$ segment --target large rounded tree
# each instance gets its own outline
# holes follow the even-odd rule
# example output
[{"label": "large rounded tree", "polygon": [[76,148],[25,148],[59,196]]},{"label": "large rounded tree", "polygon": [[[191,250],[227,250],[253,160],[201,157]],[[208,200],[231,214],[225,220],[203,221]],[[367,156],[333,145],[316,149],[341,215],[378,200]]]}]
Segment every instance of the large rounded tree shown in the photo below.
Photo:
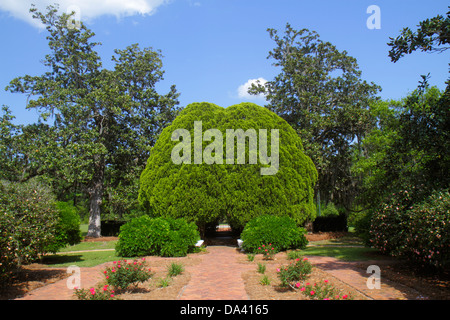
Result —
[{"label": "large rounded tree", "polygon": [[233,227],[242,228],[251,218],[264,214],[290,216],[300,225],[315,216],[314,188],[317,178],[317,171],[310,158],[305,155],[300,138],[287,122],[272,112],[255,104],[245,103],[224,108],[208,103],[195,103],[186,107],[173,122],[170,126],[164,129],[151,152],[146,167],[141,176],[140,184],[139,201],[151,216],[183,217],[196,223],[202,232],[207,224],[226,218]]}]

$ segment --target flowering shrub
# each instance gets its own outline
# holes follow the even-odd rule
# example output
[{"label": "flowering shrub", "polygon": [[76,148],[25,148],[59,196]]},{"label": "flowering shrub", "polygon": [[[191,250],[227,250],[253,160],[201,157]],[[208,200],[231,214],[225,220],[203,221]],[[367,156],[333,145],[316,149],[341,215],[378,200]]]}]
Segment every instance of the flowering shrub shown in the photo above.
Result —
[{"label": "flowering shrub", "polygon": [[145,258],[142,258],[142,260],[135,260],[131,262],[124,260],[114,261],[112,267],[107,267],[105,271],[103,272],[105,275],[107,283],[113,287],[118,290],[125,290],[131,285],[137,285],[146,281],[151,278],[153,274],[146,264]]},{"label": "flowering shrub", "polygon": [[424,266],[428,265],[439,267],[443,267],[450,257],[450,195],[448,190],[436,191],[428,198],[421,202],[415,203],[416,196],[413,195],[418,192],[415,188],[411,188],[411,191],[405,190],[392,195],[390,199],[383,205],[382,209],[374,214],[371,221],[371,245],[382,252],[394,256],[404,257],[419,263]]},{"label": "flowering shrub", "polygon": [[114,290],[111,289],[109,285],[105,285],[102,287],[93,288],[87,289],[79,289],[75,288],[75,292],[74,293],[76,297],[80,300],[116,300],[116,298],[114,294]]},{"label": "flowering shrub", "polygon": [[274,247],[273,247],[271,243],[270,243],[267,245],[263,244],[260,248],[259,246],[258,249],[257,253],[262,254],[264,260],[272,260],[276,253],[276,251]]},{"label": "flowering shrub", "polygon": [[424,201],[413,206],[405,215],[407,219],[403,224],[405,230],[404,237],[404,244],[402,248],[402,255],[423,265],[429,265],[437,267],[444,267],[446,262],[450,260],[450,194],[448,190],[434,192],[429,198]]},{"label": "flowering shrub", "polygon": [[13,271],[20,265],[33,262],[47,252],[47,245],[53,241],[58,221],[58,216],[55,204],[55,199],[50,187],[39,181],[36,177],[26,182],[20,183],[0,181],[0,286],[6,285],[11,279]]},{"label": "flowering shrub", "polygon": [[311,284],[307,283],[304,285],[300,284],[299,282],[295,284],[295,288],[305,295],[314,300],[350,300],[352,299],[351,295],[345,294],[341,295],[341,291],[331,285],[328,280],[324,280],[324,282]]},{"label": "flowering shrub", "polygon": [[286,266],[282,266],[277,269],[277,275],[281,283],[281,287],[288,287],[295,288],[296,283],[302,280],[305,280],[312,270],[312,266],[309,262],[307,258],[302,259],[298,258],[294,261],[290,262],[290,264]]}]

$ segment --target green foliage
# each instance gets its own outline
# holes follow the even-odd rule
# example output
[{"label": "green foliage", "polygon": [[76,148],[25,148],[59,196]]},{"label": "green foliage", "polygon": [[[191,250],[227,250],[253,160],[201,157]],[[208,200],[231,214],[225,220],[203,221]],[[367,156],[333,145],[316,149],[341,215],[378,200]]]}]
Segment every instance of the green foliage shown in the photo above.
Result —
[{"label": "green foliage", "polygon": [[263,274],[265,273],[266,269],[266,264],[258,263],[257,266],[257,272]]},{"label": "green foliage", "polygon": [[144,258],[141,260],[135,260],[131,261],[124,260],[114,261],[112,267],[107,267],[104,272],[103,272],[106,278],[106,282],[113,287],[118,290],[125,290],[129,288],[129,286],[133,285],[137,286],[138,284],[146,281],[154,275],[148,267],[146,262]]},{"label": "green foliage", "polygon": [[280,266],[277,270],[277,276],[281,283],[281,287],[288,287],[295,288],[295,284],[300,281],[304,280],[308,277],[312,270],[312,266],[306,258],[302,259],[298,258],[294,261],[292,261],[286,266]]},{"label": "green foliage", "polygon": [[46,248],[50,252],[56,252],[60,249],[68,245],[75,245],[81,241],[80,219],[77,208],[69,202],[62,202],[60,201],[55,203],[58,211],[59,220],[56,227],[56,231],[53,242]]},{"label": "green foliage", "polygon": [[263,275],[260,280],[260,284],[264,286],[269,285],[271,284],[271,280],[270,279],[267,275]]},{"label": "green foliage", "polygon": [[174,263],[174,262],[170,264],[167,269],[167,275],[170,277],[174,277],[183,273],[184,272],[184,268],[182,264]]},{"label": "green foliage", "polygon": [[358,147],[358,143],[372,126],[370,115],[368,108],[370,102],[376,99],[376,94],[380,88],[374,84],[362,80],[356,59],[348,55],[346,51],[341,51],[331,43],[321,40],[317,33],[308,29],[296,30],[287,23],[284,34],[280,35],[278,30],[268,29],[271,38],[275,43],[275,48],[269,52],[268,58],[274,59],[274,66],[279,67],[280,73],[272,80],[258,86],[253,86],[249,93],[254,94],[264,93],[268,103],[267,107],[287,121],[298,133],[303,143],[306,155],[310,157],[316,166],[319,174],[317,188],[323,200],[333,199],[337,205],[350,206],[357,193],[355,186],[359,181],[350,175],[351,164],[351,150]]},{"label": "green foliage", "polygon": [[393,62],[396,62],[406,54],[409,54],[419,49],[424,52],[442,52],[449,49],[450,41],[450,9],[445,16],[437,15],[438,16],[420,22],[418,26],[419,28],[414,32],[409,28],[404,28],[401,33],[397,38],[390,38],[391,41],[387,44],[392,48],[389,52],[389,56]]},{"label": "green foliage", "polygon": [[153,255],[171,257],[179,257],[184,256],[193,250],[196,242],[200,239],[196,225],[192,223],[188,223],[185,219],[161,218],[152,218],[148,216],[144,216],[134,219],[122,226],[120,231],[118,243],[116,245],[116,251],[119,256],[127,257]]},{"label": "green foliage", "polygon": [[308,242],[305,236],[306,230],[300,227],[298,227],[294,220],[286,216],[280,216],[262,215],[252,219],[252,220],[247,223],[241,235],[241,239],[243,240],[243,249],[248,252],[252,252],[256,253],[262,245],[270,243],[274,250],[272,251],[277,252],[289,249],[301,249],[305,248]]},{"label": "green foliage", "polygon": [[313,300],[352,300],[352,297],[346,294],[341,295],[340,290],[332,286],[328,280],[324,280],[324,282],[314,283],[315,284],[307,283],[301,287],[301,283],[297,283],[296,286],[303,294]]},{"label": "green foliage", "polygon": [[[251,103],[244,103],[226,108],[222,108],[210,103],[195,103],[186,107],[170,126],[163,131],[153,149],[140,181],[139,201],[152,216],[184,217],[190,221],[195,222],[203,232],[205,225],[226,217],[232,227],[241,228],[252,218],[261,214],[286,215],[290,216],[300,225],[315,215],[314,188],[317,176],[317,172],[311,160],[304,155],[301,141],[294,130],[285,121],[269,110]],[[261,169],[269,166],[261,163],[259,157],[256,164],[249,164],[248,144],[246,143],[245,164],[227,164],[225,146],[230,147],[226,142],[227,129],[242,130],[254,129],[258,135],[258,129],[267,129],[268,149],[271,145],[271,129],[279,129],[279,171],[273,175],[261,175]],[[190,132],[191,139],[187,149],[194,151],[194,121],[201,121],[203,131],[210,129],[218,129],[223,135],[215,137],[215,140],[222,138],[224,147],[218,146],[212,154],[224,154],[218,160],[221,164],[193,163],[194,152],[187,158],[191,163],[174,164],[171,157],[173,148],[181,143],[171,139],[173,132],[178,129],[185,129]],[[213,144],[203,140],[202,151]]]},{"label": "green foliage", "polygon": [[11,183],[4,181],[0,181],[0,249],[1,253],[0,268],[0,282],[7,280],[11,274],[11,271],[17,266],[33,262],[47,252],[47,246],[53,241],[58,221],[58,215],[55,206],[55,199],[49,187],[35,179],[22,183]]},{"label": "green foliage", "polygon": [[[31,11],[34,17],[46,27],[49,52],[42,61],[49,71],[37,76],[26,75],[12,79],[6,90],[28,95],[27,108],[38,110],[41,120],[39,124],[30,125],[24,137],[31,136],[17,153],[32,162],[23,166],[25,175],[47,174],[60,192],[59,198],[63,199],[68,193],[82,190],[89,199],[90,221],[88,236],[100,237],[101,200],[112,201],[106,206],[110,214],[120,215],[130,209],[137,209],[137,180],[143,169],[150,150],[160,132],[175,117],[178,94],[173,85],[165,96],[157,93],[155,87],[163,77],[161,53],[150,48],[140,48],[136,43],[121,50],[115,50],[112,58],[113,68],[109,70],[102,68],[102,61],[97,51],[100,43],[93,41],[94,33],[82,22],[80,28],[71,29],[66,27],[71,15],[58,13],[60,8],[56,5],[48,7],[44,14],[32,6]],[[54,123],[50,126],[43,123],[49,120],[53,114]],[[112,197],[103,197],[105,190]]]},{"label": "green foliage", "polygon": [[337,216],[339,215],[339,211],[334,204],[335,203],[329,202],[325,207],[321,214],[323,215],[321,216]]},{"label": "green foliage", "polygon": [[423,194],[430,194],[433,189],[448,188],[450,180],[448,173],[450,169],[450,122],[448,104],[444,93],[435,88],[428,88],[426,76],[418,89],[401,101],[391,101],[381,102],[372,106],[372,110],[377,120],[377,127],[363,140],[362,147],[365,151],[364,155],[358,156],[353,167],[354,174],[362,177],[363,185],[359,197],[364,206],[374,208],[388,195],[405,189],[412,185],[422,188]]},{"label": "green foliage", "polygon": [[448,190],[437,191],[433,192],[431,196],[420,202],[414,201],[416,192],[414,187],[392,195],[389,202],[385,203],[380,211],[375,212],[372,218],[370,232],[372,245],[381,251],[396,256],[405,257],[424,266],[434,266],[440,268],[444,267],[449,261],[450,257],[450,240],[449,236],[450,228],[450,195]]}]

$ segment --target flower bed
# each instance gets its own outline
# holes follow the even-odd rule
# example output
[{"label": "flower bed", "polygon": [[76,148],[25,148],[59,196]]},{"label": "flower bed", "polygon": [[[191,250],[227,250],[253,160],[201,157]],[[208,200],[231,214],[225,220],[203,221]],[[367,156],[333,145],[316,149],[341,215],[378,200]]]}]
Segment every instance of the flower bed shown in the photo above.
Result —
[{"label": "flower bed", "polygon": [[[244,255],[240,261],[242,263],[250,263],[255,265],[254,270],[243,273],[243,277],[247,294],[251,300],[336,300],[348,300],[352,299],[359,300],[365,300],[368,298],[341,281],[313,265],[309,271],[307,261],[302,258],[288,259],[287,252],[280,252],[271,260],[264,260],[262,255],[256,255],[253,261],[248,261]],[[258,264],[265,263],[265,270],[264,274],[258,273]],[[280,279],[280,275],[284,271],[286,276],[285,283]],[[267,285],[262,285],[261,281],[265,276],[265,283],[271,283]],[[301,276],[302,279],[294,280],[296,274]],[[292,286],[286,284],[288,281]],[[294,266],[298,264],[298,269]]]}]

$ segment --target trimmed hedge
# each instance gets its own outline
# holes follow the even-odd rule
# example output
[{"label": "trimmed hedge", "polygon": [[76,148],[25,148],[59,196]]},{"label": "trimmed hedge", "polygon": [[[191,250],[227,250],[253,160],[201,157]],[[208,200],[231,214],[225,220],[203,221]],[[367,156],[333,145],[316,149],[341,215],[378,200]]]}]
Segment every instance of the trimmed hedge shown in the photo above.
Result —
[{"label": "trimmed hedge", "polygon": [[195,244],[200,238],[197,226],[193,223],[189,223],[184,219],[162,218],[152,218],[148,216],[144,216],[136,218],[125,224],[120,229],[119,240],[116,246],[116,251],[119,256],[126,257],[147,256],[152,255],[170,257],[180,257],[185,256],[195,248]]},{"label": "trimmed hedge", "polygon": [[298,227],[296,223],[292,218],[285,216],[262,215],[255,218],[248,222],[241,235],[241,240],[243,240],[242,248],[246,251],[252,253],[257,253],[262,245],[267,245],[271,244],[275,249],[276,252],[292,249],[304,249],[308,242],[305,236],[306,232],[305,228]]}]

